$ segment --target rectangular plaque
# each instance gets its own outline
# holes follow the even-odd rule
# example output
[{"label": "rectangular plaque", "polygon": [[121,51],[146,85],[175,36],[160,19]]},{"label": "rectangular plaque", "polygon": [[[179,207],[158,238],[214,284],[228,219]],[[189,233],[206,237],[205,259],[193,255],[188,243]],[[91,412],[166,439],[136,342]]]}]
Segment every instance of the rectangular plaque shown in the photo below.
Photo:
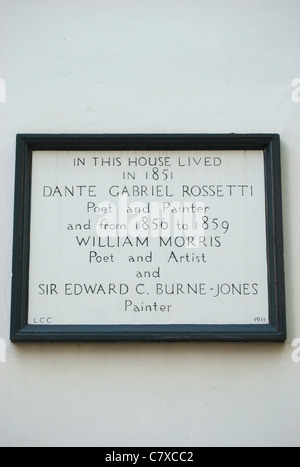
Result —
[{"label": "rectangular plaque", "polygon": [[17,135],[17,147],[11,341],[284,341],[286,337],[280,171],[280,141],[278,135]]}]

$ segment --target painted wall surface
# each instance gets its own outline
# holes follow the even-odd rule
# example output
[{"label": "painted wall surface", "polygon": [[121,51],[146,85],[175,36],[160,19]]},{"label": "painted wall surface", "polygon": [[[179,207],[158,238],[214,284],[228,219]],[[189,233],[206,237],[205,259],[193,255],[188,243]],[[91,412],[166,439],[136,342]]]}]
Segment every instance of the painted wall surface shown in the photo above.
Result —
[{"label": "painted wall surface", "polygon": [[[0,0],[0,165],[0,202],[1,234],[0,263],[0,446],[300,446],[300,373],[299,352],[291,344],[300,334],[300,250],[299,246],[300,154],[299,122],[300,118],[300,0]],[[34,133],[280,133],[282,144],[282,167],[288,338],[286,344],[30,344],[11,344],[9,340],[15,146],[15,134]]]}]

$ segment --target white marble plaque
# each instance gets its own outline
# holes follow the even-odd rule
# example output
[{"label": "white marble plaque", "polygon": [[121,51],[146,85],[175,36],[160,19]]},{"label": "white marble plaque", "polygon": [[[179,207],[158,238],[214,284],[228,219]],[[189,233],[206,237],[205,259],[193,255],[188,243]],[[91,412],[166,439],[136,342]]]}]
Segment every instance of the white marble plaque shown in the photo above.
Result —
[{"label": "white marble plaque", "polygon": [[32,166],[29,289],[28,324],[37,325],[195,324],[230,325],[269,324],[265,177],[263,150],[204,150],[82,151],[38,151],[33,151]]}]

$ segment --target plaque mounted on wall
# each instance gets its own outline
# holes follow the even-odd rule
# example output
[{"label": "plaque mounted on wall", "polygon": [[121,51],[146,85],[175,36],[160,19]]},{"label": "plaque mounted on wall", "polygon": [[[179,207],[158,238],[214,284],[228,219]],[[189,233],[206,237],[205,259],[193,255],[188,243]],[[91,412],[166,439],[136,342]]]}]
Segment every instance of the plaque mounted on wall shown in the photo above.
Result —
[{"label": "plaque mounted on wall", "polygon": [[244,135],[155,134],[97,135],[38,135],[22,134],[17,136],[11,334],[11,341],[264,341],[283,342],[286,338],[280,160],[280,137],[274,134]]}]

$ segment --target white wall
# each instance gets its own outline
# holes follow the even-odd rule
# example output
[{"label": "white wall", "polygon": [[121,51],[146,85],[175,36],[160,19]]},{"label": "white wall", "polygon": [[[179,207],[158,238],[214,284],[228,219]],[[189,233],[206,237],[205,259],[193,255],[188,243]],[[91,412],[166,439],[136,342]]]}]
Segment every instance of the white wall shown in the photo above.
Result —
[{"label": "white wall", "polygon": [[[300,335],[299,288],[300,258],[299,238],[300,160],[300,141],[299,137],[300,103],[293,102],[291,81],[300,76],[300,0],[7,0],[0,0],[0,77],[6,81],[6,102],[0,102],[1,135],[0,140],[0,206],[1,228],[0,271],[0,337],[6,341],[6,363],[0,363],[0,446],[177,446],[300,445],[300,364],[293,363],[291,341]],[[288,337],[286,345],[256,344],[10,344],[9,336],[15,134],[19,133],[190,132],[204,133],[279,132],[282,139],[282,160]]]}]

